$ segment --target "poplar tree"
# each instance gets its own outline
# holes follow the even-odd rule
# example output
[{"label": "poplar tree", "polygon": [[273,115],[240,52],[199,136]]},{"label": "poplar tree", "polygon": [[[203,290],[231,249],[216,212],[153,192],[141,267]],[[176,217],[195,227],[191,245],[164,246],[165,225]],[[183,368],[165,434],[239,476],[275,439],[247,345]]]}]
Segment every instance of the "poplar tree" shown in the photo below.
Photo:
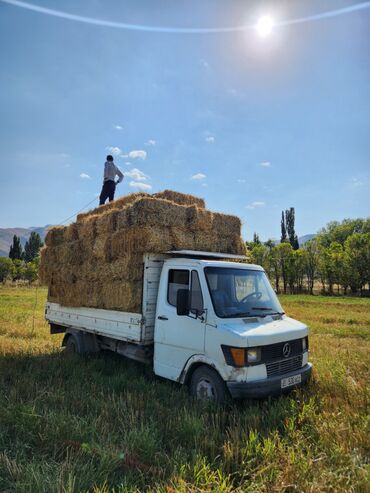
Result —
[{"label": "poplar tree", "polygon": [[259,236],[255,231],[254,233],[253,238],[253,242],[256,246],[257,245],[261,244],[261,242],[259,238]]},{"label": "poplar tree", "polygon": [[43,244],[40,235],[36,232],[32,231],[29,240],[26,242],[24,252],[24,260],[27,262],[31,262],[39,255],[39,251]]},{"label": "poplar tree", "polygon": [[15,259],[21,260],[23,255],[21,241],[20,243],[20,238],[14,234],[13,238],[13,242],[11,246],[10,247],[9,254],[9,258],[13,260],[17,260]]},{"label": "poplar tree", "polygon": [[281,226],[281,243],[283,243],[287,241],[287,234],[285,220],[284,211],[282,211]]},{"label": "poplar tree", "polygon": [[285,222],[286,232],[288,236],[289,241],[293,249],[296,250],[300,247],[299,246],[298,238],[295,232],[295,211],[293,207],[290,208],[285,211]]}]

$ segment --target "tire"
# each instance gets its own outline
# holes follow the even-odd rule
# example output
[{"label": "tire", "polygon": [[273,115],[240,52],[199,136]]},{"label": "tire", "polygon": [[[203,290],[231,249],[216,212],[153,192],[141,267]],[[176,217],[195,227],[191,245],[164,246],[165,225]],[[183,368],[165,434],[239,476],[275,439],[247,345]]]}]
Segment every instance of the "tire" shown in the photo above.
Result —
[{"label": "tire", "polygon": [[69,354],[80,354],[78,342],[76,338],[73,334],[70,334],[66,341],[64,345],[65,347],[65,352]]},{"label": "tire", "polygon": [[191,376],[190,387],[190,393],[195,399],[203,401],[212,401],[218,403],[223,403],[229,399],[229,394],[224,382],[216,371],[204,365],[197,368]]}]

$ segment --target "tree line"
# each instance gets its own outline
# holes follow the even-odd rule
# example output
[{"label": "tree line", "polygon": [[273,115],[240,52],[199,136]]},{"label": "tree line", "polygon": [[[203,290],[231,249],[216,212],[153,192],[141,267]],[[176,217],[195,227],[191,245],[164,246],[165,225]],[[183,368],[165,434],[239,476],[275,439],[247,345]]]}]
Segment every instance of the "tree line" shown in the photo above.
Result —
[{"label": "tree line", "polygon": [[[281,233],[280,244],[272,240],[261,242],[257,233],[254,233],[253,242],[246,242],[252,262],[263,266],[278,293],[300,293],[307,292],[311,294],[318,289],[327,294],[341,293],[346,294],[350,292],[364,294],[365,290],[370,291],[370,219],[346,219],[341,222],[333,221],[319,231],[315,237],[300,246],[295,231],[295,212],[293,207],[282,212],[281,223]],[[23,250],[20,238],[14,235],[8,258],[0,256],[0,282],[7,280],[25,280],[32,282],[38,278],[39,258],[39,252],[43,244],[38,233],[32,232]]]},{"label": "tree line", "polygon": [[267,273],[277,292],[290,293],[299,293],[306,292],[313,294],[314,289],[318,288],[323,293],[331,294],[338,293],[358,293],[362,294],[370,292],[370,219],[346,219],[341,222],[334,221],[329,223],[312,239],[306,242],[300,247],[294,229],[294,208],[282,213],[281,230],[281,240],[279,244],[272,240],[262,243],[255,232],[253,240],[247,244],[253,262],[263,266]]},{"label": "tree line", "polygon": [[0,257],[0,282],[7,280],[17,281],[18,280],[25,280],[32,282],[36,280],[38,276],[39,262],[39,253],[40,249],[43,245],[40,235],[36,232],[32,232],[23,249],[20,238],[16,235],[13,236],[13,241],[10,248],[8,257]]}]

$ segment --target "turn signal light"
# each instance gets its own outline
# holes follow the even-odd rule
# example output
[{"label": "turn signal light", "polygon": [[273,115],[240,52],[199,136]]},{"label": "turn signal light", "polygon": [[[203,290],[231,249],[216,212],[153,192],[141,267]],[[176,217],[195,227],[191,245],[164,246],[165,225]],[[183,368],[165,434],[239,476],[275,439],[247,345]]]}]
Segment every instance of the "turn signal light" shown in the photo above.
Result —
[{"label": "turn signal light", "polygon": [[230,350],[235,366],[245,366],[245,349],[243,348],[232,348],[231,346]]}]

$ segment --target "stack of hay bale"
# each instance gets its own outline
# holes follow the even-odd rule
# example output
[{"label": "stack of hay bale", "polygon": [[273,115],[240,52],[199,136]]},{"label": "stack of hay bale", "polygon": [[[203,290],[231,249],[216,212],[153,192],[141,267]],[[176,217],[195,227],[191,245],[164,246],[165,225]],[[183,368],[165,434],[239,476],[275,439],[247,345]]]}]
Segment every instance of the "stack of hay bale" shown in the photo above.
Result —
[{"label": "stack of hay bale", "polygon": [[48,300],[66,306],[79,306],[118,310],[136,313],[141,311],[143,262],[143,253],[163,253],[167,251],[184,249],[239,254],[245,254],[245,245],[241,238],[241,224],[239,218],[234,216],[211,212],[205,209],[204,201],[196,197],[171,191],[165,191],[153,195],[142,193],[134,193],[88,212],[77,216],[77,221],[69,225],[50,229],[45,240],[46,245],[41,252],[40,278],[43,283],[49,286]]}]

